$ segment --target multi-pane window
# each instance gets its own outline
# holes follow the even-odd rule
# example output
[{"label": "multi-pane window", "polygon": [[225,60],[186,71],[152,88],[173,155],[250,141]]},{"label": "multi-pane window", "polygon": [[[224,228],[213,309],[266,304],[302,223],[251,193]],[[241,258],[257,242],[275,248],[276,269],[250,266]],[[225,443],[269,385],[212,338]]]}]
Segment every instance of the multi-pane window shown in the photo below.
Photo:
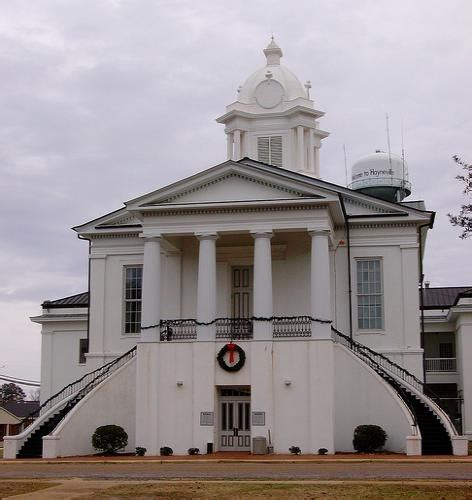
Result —
[{"label": "multi-pane window", "polygon": [[357,261],[357,305],[358,329],[383,329],[383,307],[382,284],[382,272],[380,259],[362,259]]},{"label": "multi-pane window", "polygon": [[140,332],[141,324],[141,311],[142,289],[142,267],[135,266],[137,267],[125,267],[124,300],[124,334],[135,334]]},{"label": "multi-pane window", "polygon": [[269,136],[265,137],[258,137],[258,141],[257,145],[258,149],[258,160],[265,163],[276,166],[282,167],[282,136]]}]

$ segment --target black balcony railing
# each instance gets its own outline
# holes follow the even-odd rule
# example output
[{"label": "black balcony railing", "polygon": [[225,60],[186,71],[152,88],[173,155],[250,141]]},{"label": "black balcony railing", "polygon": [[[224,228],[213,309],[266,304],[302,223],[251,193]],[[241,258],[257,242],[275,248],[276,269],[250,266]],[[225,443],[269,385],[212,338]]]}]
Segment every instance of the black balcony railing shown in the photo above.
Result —
[{"label": "black balcony railing", "polygon": [[242,340],[253,339],[253,320],[246,318],[219,318],[216,322],[216,339]]},{"label": "black balcony railing", "polygon": [[197,337],[197,324],[195,320],[191,319],[183,319],[181,320],[162,320],[160,328],[160,341],[186,340],[195,340]]},{"label": "black balcony railing", "polygon": [[273,318],[273,337],[276,338],[301,337],[311,337],[311,318],[308,316],[295,316],[297,317],[285,318]]}]

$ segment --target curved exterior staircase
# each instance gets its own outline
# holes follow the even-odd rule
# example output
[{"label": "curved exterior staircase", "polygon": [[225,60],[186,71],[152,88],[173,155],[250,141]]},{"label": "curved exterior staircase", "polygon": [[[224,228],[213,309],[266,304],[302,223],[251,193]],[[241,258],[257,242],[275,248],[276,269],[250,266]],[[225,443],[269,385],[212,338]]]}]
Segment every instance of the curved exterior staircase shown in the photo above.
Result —
[{"label": "curved exterior staircase", "polygon": [[[435,403],[433,399],[440,400],[427,387],[424,383],[412,374],[383,355],[352,339],[332,327],[333,340],[345,346],[361,360],[368,365],[386,382],[394,389],[410,410],[421,433],[422,439],[422,455],[451,455],[453,451],[451,439],[451,430],[454,435],[459,435],[448,417]],[[449,433],[446,428],[445,421],[449,428]],[[426,394],[431,393],[431,397]]]},{"label": "curved exterior staircase", "polygon": [[[26,417],[30,422],[32,418],[36,421],[42,417],[50,416],[44,419],[39,425],[35,425],[35,421],[30,427],[30,433],[17,454],[17,458],[37,458],[42,457],[42,438],[50,434],[73,408],[88,394],[96,387],[109,377],[136,355],[137,350],[136,346],[121,356],[82,377],[64,388],[45,402],[33,413]],[[60,406],[60,401],[64,401],[64,405]]]}]

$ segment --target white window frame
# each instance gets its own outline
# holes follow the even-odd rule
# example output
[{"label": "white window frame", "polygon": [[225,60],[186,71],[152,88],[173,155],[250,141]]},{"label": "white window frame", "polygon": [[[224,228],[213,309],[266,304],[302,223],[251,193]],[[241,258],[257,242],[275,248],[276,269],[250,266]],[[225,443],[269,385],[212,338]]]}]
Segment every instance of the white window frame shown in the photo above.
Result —
[{"label": "white window frame", "polygon": [[[127,321],[127,303],[139,303],[139,316],[141,320],[142,304],[142,279],[143,281],[142,271],[143,267],[142,264],[136,264],[134,265],[127,265],[123,266],[123,275],[122,298],[122,305],[123,303],[122,312],[123,310],[122,318],[122,335],[125,337],[139,336],[140,334],[141,321],[132,323]],[[127,272],[131,269],[141,269],[141,296],[139,299],[133,298],[129,299],[126,297],[127,287]],[[127,324],[137,324],[138,326],[135,331],[127,331]]]},{"label": "white window frame", "polygon": [[[384,288],[383,265],[383,258],[378,256],[367,256],[365,257],[355,258],[355,280],[356,302],[356,331],[359,333],[369,333],[384,332],[385,326],[385,309]],[[379,262],[380,293],[359,293],[359,264],[362,262],[370,262],[375,261]],[[373,297],[377,296],[380,297],[380,306],[381,310],[380,315],[380,326],[377,325],[365,327],[360,325],[360,320],[359,309],[361,306],[359,303],[359,297],[369,297]]]}]

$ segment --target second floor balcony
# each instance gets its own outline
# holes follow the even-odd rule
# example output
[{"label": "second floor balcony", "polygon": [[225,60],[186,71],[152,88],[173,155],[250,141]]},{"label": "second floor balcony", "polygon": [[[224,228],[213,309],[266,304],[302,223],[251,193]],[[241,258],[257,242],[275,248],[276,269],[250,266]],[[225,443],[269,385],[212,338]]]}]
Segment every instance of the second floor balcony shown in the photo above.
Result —
[{"label": "second floor balcony", "polygon": [[425,372],[456,372],[457,370],[456,362],[456,358],[425,358]]}]

